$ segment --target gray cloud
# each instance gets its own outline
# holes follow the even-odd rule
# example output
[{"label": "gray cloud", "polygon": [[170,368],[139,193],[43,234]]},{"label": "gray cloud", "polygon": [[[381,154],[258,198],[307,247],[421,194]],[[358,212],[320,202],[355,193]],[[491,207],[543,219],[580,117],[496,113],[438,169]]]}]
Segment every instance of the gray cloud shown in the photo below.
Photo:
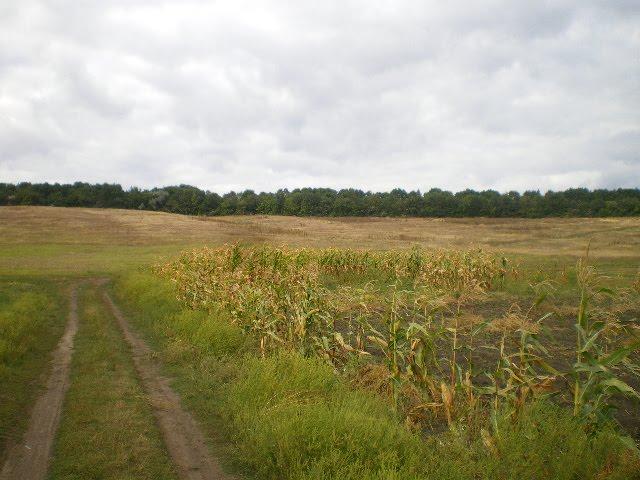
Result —
[{"label": "gray cloud", "polygon": [[483,2],[396,1],[288,2],[96,0],[83,2],[22,0],[0,4],[0,181],[104,181],[143,186],[186,183],[218,191],[248,188],[259,190],[304,186],[357,187],[378,190],[433,187],[509,189],[640,186],[640,12],[635,1],[564,0],[549,2],[490,0]]}]

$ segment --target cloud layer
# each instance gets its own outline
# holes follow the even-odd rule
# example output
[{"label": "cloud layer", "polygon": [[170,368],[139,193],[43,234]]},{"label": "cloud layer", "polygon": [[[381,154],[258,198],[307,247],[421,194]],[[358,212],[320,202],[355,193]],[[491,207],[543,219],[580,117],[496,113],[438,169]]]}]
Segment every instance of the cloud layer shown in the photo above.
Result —
[{"label": "cloud layer", "polygon": [[322,186],[388,190],[397,186],[409,189],[443,188],[555,189],[573,186],[602,187],[640,187],[640,9],[634,0],[610,2],[584,0],[451,2],[429,1],[189,1],[169,2],[120,0],[21,2],[0,3],[0,181],[90,181],[145,186],[185,183],[220,192],[236,189],[274,190],[283,187]]}]

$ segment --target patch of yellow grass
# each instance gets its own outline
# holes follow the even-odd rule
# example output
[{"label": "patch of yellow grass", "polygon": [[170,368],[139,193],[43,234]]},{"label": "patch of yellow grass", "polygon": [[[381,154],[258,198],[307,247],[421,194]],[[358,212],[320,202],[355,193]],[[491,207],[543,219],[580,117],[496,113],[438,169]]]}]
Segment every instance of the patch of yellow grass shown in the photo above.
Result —
[{"label": "patch of yellow grass", "polygon": [[534,333],[537,333],[540,329],[540,325],[534,321],[524,312],[522,310],[518,304],[513,304],[509,309],[505,315],[491,321],[488,327],[489,331],[500,332],[514,332],[521,329]]}]

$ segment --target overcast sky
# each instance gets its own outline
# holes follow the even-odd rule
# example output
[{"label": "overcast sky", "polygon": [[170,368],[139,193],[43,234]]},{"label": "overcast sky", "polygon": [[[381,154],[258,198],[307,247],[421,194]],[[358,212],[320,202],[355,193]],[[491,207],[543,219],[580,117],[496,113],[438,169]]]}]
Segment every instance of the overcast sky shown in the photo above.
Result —
[{"label": "overcast sky", "polygon": [[0,181],[112,182],[145,187],[185,183],[220,192],[249,188],[257,190],[310,186],[351,187],[375,190],[447,188],[455,191],[466,188],[509,190],[640,186],[640,4],[639,0],[385,1],[142,1],[130,0],[62,1],[1,0],[0,5]]}]

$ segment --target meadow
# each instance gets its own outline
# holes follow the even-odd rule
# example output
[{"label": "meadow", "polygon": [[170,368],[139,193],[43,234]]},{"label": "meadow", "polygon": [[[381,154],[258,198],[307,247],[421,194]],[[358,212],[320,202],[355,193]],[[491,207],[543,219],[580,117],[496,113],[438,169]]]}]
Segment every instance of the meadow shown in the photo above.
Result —
[{"label": "meadow", "polygon": [[[65,296],[70,285],[84,278],[108,277],[108,288],[134,327],[151,345],[172,385],[203,428],[211,449],[230,473],[243,478],[297,479],[540,478],[638,478],[640,468],[639,361],[640,337],[640,219],[425,219],[401,218],[193,217],[154,212],[40,207],[0,207],[0,374],[6,387],[0,397],[0,461],[25,428],[24,419],[47,372],[47,355],[61,334],[65,318]],[[98,286],[91,282],[81,290],[81,319],[69,390],[54,451],[51,478],[76,478],[98,470],[102,478],[175,478],[173,470],[120,336],[99,300]],[[95,385],[108,383],[113,386],[101,392]]]}]

